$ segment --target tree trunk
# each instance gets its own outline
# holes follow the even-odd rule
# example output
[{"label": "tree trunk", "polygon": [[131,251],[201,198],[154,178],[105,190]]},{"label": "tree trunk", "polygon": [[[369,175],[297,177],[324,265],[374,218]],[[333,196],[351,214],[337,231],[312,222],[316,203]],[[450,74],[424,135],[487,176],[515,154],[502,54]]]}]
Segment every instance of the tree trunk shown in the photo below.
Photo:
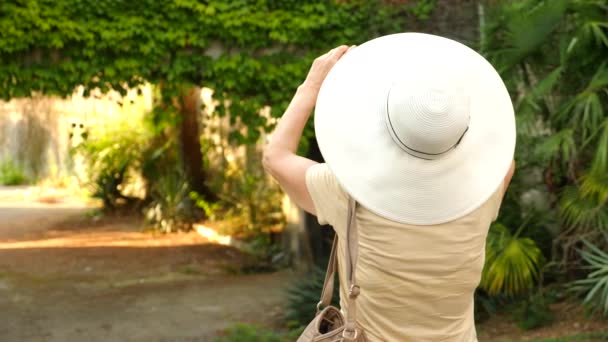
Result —
[{"label": "tree trunk", "polygon": [[192,190],[197,192],[205,200],[210,201],[214,199],[213,195],[206,184],[206,176],[203,167],[203,158],[201,150],[199,127],[199,118],[201,110],[201,91],[199,87],[192,87],[185,92],[181,97],[180,113],[182,118],[181,123],[180,137],[181,149],[185,174]]}]

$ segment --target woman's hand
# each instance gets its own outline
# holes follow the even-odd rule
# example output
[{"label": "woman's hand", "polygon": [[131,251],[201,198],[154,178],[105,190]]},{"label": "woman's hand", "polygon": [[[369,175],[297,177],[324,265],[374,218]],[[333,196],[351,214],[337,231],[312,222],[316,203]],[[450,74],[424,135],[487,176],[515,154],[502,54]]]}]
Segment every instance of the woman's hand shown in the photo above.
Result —
[{"label": "woman's hand", "polygon": [[313,63],[306,79],[301,87],[306,88],[312,92],[316,97],[324,80],[331,69],[344,54],[355,46],[351,46],[341,45],[316,58]]}]

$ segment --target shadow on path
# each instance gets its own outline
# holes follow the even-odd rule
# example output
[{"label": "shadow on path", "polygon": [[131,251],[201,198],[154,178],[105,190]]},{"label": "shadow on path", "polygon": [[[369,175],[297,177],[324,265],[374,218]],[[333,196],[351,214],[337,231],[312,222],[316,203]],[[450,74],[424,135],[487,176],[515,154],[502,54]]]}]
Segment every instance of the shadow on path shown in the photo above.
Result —
[{"label": "shadow on path", "polygon": [[248,258],[235,248],[213,244],[196,233],[156,234],[142,232],[142,222],[132,217],[111,217],[96,221],[83,215],[92,208],[79,202],[48,204],[0,196],[0,342],[23,341],[91,342],[98,341],[211,341],[217,332],[238,321],[273,325],[279,320],[284,298],[284,290],[294,275],[290,272],[250,275],[234,274]]}]

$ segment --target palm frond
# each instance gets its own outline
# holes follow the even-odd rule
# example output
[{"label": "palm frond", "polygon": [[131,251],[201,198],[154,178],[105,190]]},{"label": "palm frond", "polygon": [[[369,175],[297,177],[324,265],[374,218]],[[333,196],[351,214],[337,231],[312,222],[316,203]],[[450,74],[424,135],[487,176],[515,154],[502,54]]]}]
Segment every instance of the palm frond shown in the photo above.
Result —
[{"label": "palm frond", "polygon": [[598,131],[601,132],[601,135],[597,142],[594,159],[591,168],[592,172],[599,174],[608,174],[608,118],[606,118],[600,127]]},{"label": "palm frond", "polygon": [[534,153],[537,157],[547,161],[557,157],[560,157],[562,161],[566,163],[570,161],[575,157],[577,150],[576,144],[574,138],[574,131],[571,129],[565,129],[547,137],[543,138],[539,144],[535,146]]},{"label": "palm frond", "polygon": [[549,73],[532,88],[531,95],[536,99],[549,95],[551,90],[553,89],[559,80],[560,80],[564,70],[564,66],[559,66]]},{"label": "palm frond", "polygon": [[[583,302],[586,305],[594,312],[601,312],[603,315],[608,316],[608,253],[604,252],[597,246],[583,238],[582,242],[586,248],[577,250],[587,265],[588,273],[586,278],[577,280],[571,284],[571,289],[585,295]],[[607,240],[608,243],[608,235]]]},{"label": "palm frond", "polygon": [[606,66],[606,61],[599,66],[597,70],[592,77],[592,78],[585,92],[596,92],[608,86],[608,69]]},{"label": "palm frond", "polygon": [[605,204],[598,202],[596,197],[583,194],[579,188],[572,186],[565,189],[561,196],[559,204],[559,211],[562,219],[566,226],[573,227],[578,227],[580,231],[601,230],[608,230],[608,210]]},{"label": "palm frond", "polygon": [[605,206],[608,200],[608,173],[600,173],[592,172],[587,174],[582,177],[582,182],[580,188],[581,195],[585,197],[593,197],[597,202],[597,206]]},{"label": "palm frond", "polygon": [[481,280],[480,286],[491,295],[495,295],[501,293],[507,295],[513,295],[524,292],[532,287],[539,276],[540,272],[540,268],[544,259],[540,250],[534,241],[528,238],[518,236],[518,234],[511,234],[508,228],[501,224],[495,224],[491,227],[486,246],[486,261]]},{"label": "palm frond", "polygon": [[[548,37],[558,25],[565,15],[566,9],[566,1],[560,0],[553,0],[549,1],[542,1],[539,5],[537,1],[528,1],[523,5],[512,9],[514,13],[510,15],[507,24],[507,46],[511,47],[503,52],[503,57],[504,61],[507,66],[512,66],[518,63],[530,54],[538,50],[540,46],[547,42]],[[526,16],[521,14],[526,12]]]},{"label": "palm frond", "polygon": [[520,91],[520,99],[516,104],[515,109],[517,116],[517,124],[518,132],[528,135],[548,134],[550,131],[543,119],[543,105],[548,106],[552,99],[552,91],[558,83],[563,73],[564,67],[557,67],[535,84],[530,87],[530,89],[525,88]]},{"label": "palm frond", "polygon": [[608,47],[608,36],[605,31],[608,31],[608,23],[602,22],[593,21],[588,23],[586,28],[589,32],[590,36],[592,36],[595,40],[596,44],[601,45]]}]

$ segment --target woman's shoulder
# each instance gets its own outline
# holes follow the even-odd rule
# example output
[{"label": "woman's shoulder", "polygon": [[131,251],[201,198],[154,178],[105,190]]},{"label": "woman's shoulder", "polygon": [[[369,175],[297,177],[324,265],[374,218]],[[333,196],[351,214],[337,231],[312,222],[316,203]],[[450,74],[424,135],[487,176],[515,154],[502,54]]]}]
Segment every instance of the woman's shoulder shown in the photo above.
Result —
[{"label": "woman's shoulder", "polygon": [[338,222],[342,222],[339,219],[346,215],[347,210],[348,196],[327,164],[323,163],[312,165],[307,171],[306,176],[306,185],[314,204],[318,219],[320,224],[329,224],[334,225]]}]

